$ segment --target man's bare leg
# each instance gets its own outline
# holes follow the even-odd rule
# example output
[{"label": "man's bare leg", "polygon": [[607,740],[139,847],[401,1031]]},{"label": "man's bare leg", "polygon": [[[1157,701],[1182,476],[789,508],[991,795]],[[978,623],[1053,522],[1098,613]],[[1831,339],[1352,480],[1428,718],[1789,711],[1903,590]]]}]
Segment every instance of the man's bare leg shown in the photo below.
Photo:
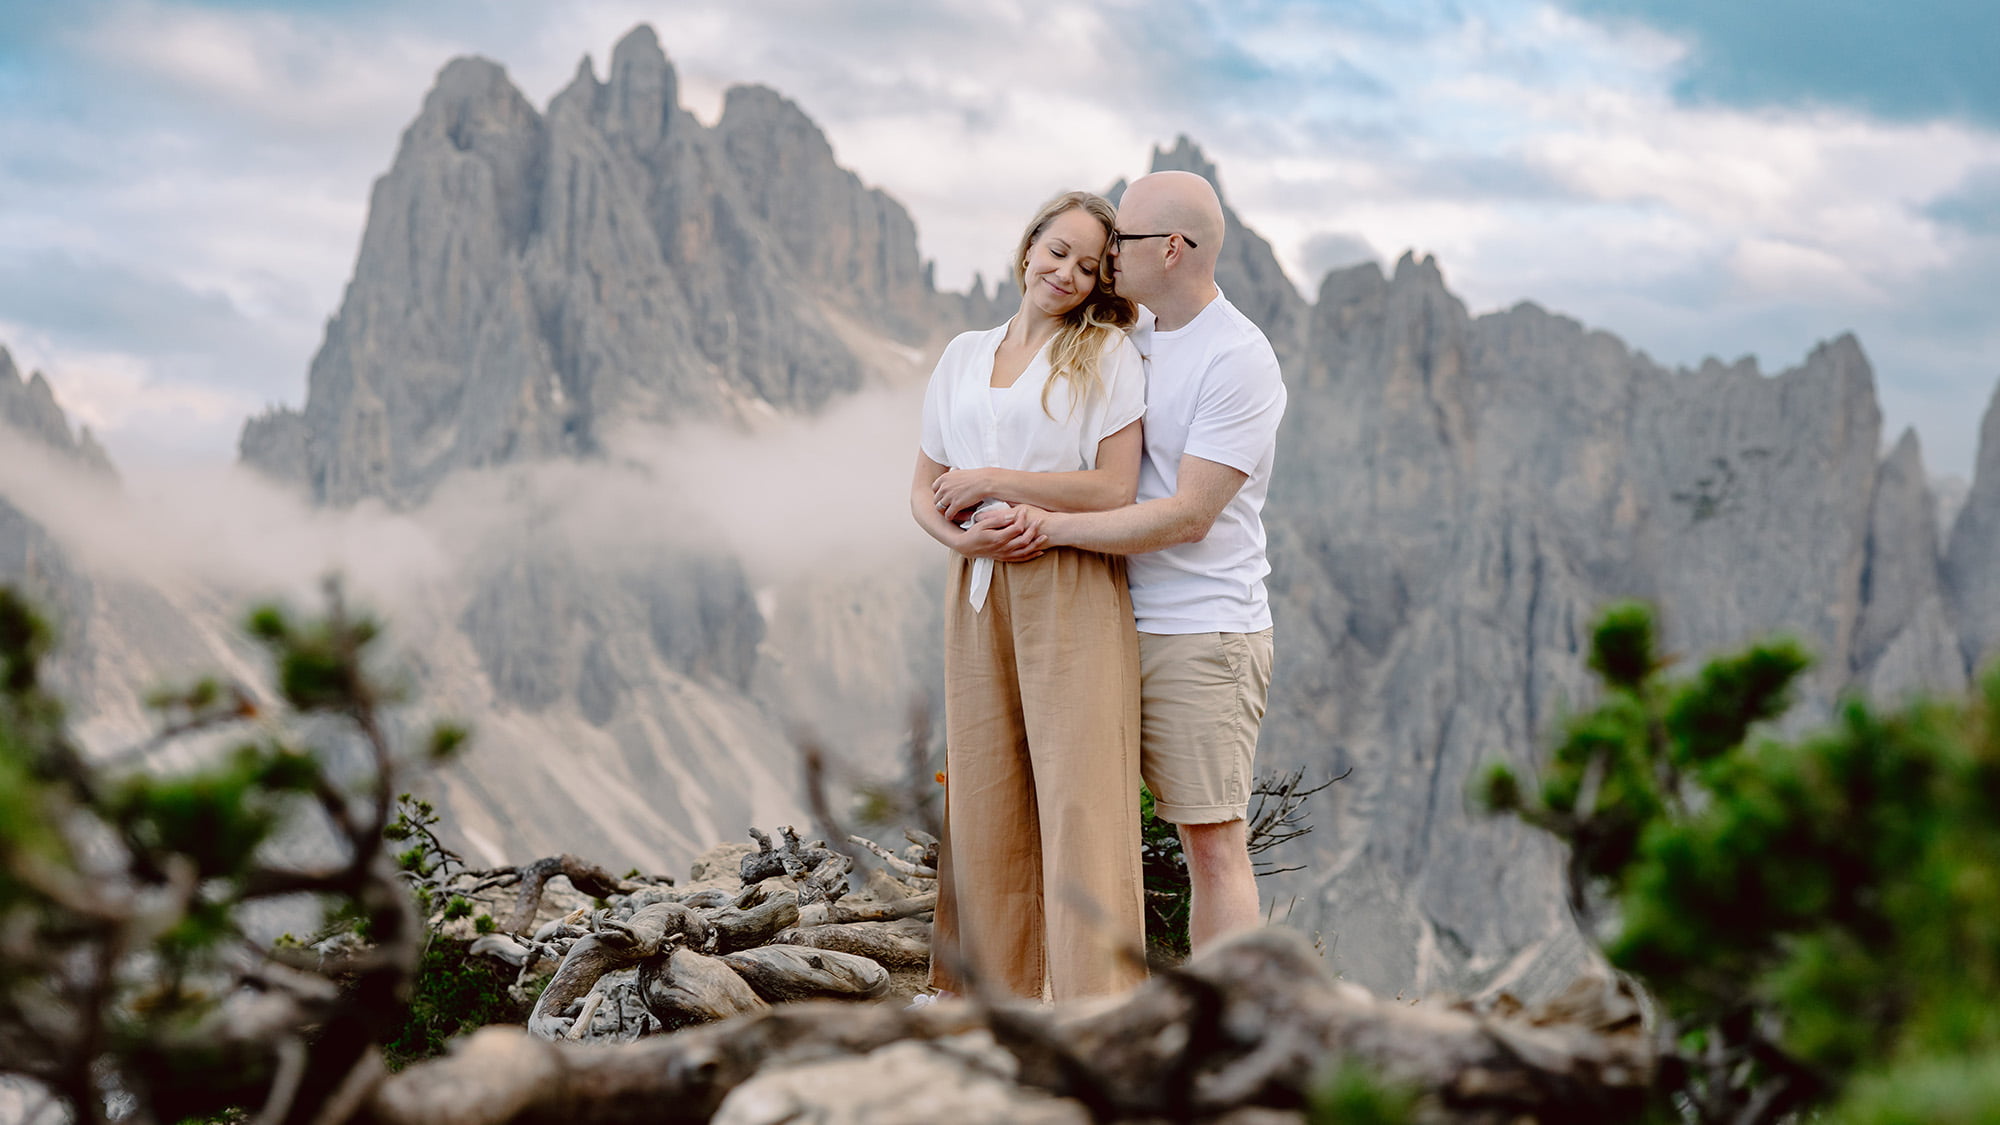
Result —
[{"label": "man's bare leg", "polygon": [[1225,822],[1178,825],[1191,882],[1190,943],[1192,952],[1198,953],[1215,940],[1239,931],[1256,928],[1261,922],[1259,896],[1247,847],[1246,824],[1241,818]]}]

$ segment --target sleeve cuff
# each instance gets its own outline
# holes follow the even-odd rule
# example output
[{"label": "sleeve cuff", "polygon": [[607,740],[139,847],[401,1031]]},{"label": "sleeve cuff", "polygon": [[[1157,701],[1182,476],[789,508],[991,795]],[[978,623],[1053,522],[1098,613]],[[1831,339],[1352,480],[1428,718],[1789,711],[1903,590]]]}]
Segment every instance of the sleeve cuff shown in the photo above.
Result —
[{"label": "sleeve cuff", "polygon": [[1247,455],[1242,451],[1226,449],[1208,445],[1197,445],[1191,444],[1184,449],[1184,453],[1235,469],[1247,475],[1253,474],[1261,458],[1261,449],[1256,455]]}]

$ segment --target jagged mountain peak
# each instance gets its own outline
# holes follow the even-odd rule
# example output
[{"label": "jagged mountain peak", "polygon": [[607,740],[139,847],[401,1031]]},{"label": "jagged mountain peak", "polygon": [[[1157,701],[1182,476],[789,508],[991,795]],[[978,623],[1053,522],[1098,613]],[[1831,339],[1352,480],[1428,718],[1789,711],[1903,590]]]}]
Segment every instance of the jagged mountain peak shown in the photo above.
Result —
[{"label": "jagged mountain peak", "polygon": [[614,44],[612,59],[614,73],[625,67],[637,67],[647,71],[672,70],[671,66],[655,29],[648,22],[641,22],[633,27]]},{"label": "jagged mountain peak", "polygon": [[480,56],[461,56],[450,61],[440,72],[418,116],[406,134],[406,141],[442,138],[461,151],[471,151],[490,144],[495,137],[511,135],[540,121],[537,113],[500,64]]},{"label": "jagged mountain peak", "polygon": [[558,456],[600,456],[602,430],[613,423],[744,419],[766,410],[809,411],[859,385],[870,346],[855,341],[849,326],[914,347],[991,311],[985,297],[938,294],[917,249],[915,227],[901,206],[838,164],[826,136],[797,104],[762,86],[732,89],[718,125],[707,127],[679,104],[677,77],[653,30],[642,24],[616,43],[602,83],[588,55],[541,115],[494,62],[462,57],[445,66],[374,194],[353,279],[313,365],[305,409],[250,420],[240,445],[246,459],[278,477],[304,481],[318,501],[345,504],[368,496],[413,503],[458,469]]},{"label": "jagged mountain peak", "polygon": [[1901,432],[1886,461],[1897,465],[1900,471],[1913,471],[1927,481],[1929,476],[1923,472],[1923,462],[1921,440],[1914,427],[1906,426]]},{"label": "jagged mountain peak", "polygon": [[1755,355],[1746,354],[1726,363],[1715,356],[1705,357],[1695,371],[1698,375],[1708,378],[1724,377],[1739,378],[1762,378],[1761,364]]},{"label": "jagged mountain peak", "polygon": [[810,135],[831,157],[831,146],[820,128],[798,104],[778,91],[761,84],[737,84],[726,89],[718,127],[780,127]]},{"label": "jagged mountain peak", "polygon": [[642,23],[620,39],[613,50],[606,87],[604,127],[606,134],[624,140],[639,152],[649,152],[663,140],[679,112],[677,75],[651,26]]},{"label": "jagged mountain peak", "polygon": [[12,355],[4,346],[0,346],[0,426],[10,427],[34,441],[95,470],[107,473],[114,471],[107,455],[86,426],[73,433],[68,416],[59,403],[52,383],[40,370],[33,371],[24,378]]},{"label": "jagged mountain peak", "polygon": [[1426,253],[1420,259],[1414,249],[1406,249],[1395,263],[1392,283],[1399,287],[1414,286],[1443,291],[1447,289],[1441,268],[1432,254]]},{"label": "jagged mountain peak", "polygon": [[[1183,171],[1202,176],[1213,186],[1222,205],[1225,227],[1224,240],[1216,270],[1217,281],[1232,302],[1267,334],[1283,365],[1289,368],[1302,357],[1308,311],[1306,302],[1277,259],[1268,242],[1242,222],[1229,203],[1214,164],[1189,136],[1178,134],[1172,148],[1152,147],[1150,172]],[[1106,194],[1115,205],[1121,202],[1129,184],[1121,178]]]},{"label": "jagged mountain peak", "polygon": [[1207,158],[1201,147],[1186,134],[1178,134],[1171,149],[1153,146],[1150,159],[1150,170],[1154,172],[1165,171],[1185,171],[1201,176],[1212,184],[1220,197],[1223,189],[1214,163]]}]

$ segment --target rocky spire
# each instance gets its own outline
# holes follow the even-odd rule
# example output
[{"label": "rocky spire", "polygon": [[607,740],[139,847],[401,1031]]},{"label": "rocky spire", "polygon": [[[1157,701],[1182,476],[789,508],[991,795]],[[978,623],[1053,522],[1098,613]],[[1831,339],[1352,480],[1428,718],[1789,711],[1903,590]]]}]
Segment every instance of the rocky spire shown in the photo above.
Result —
[{"label": "rocky spire", "polygon": [[1952,528],[1944,568],[1955,619],[1959,624],[1963,657],[1967,667],[1975,671],[1989,665],[2000,653],[2000,386],[1996,389],[1983,417],[1974,480]]},{"label": "rocky spire", "polygon": [[[89,468],[106,473],[113,472],[108,456],[86,426],[73,436],[68,418],[58,403],[50,381],[38,370],[24,380],[11,354],[4,346],[0,346],[0,426],[9,427],[17,433]],[[4,434],[0,434],[0,444],[7,440]]]},{"label": "rocky spire", "polygon": [[1194,141],[1184,134],[1177,137],[1172,149],[1153,148],[1150,171],[1184,170],[1202,176],[1212,184],[1223,201],[1225,224],[1224,246],[1217,267],[1217,282],[1233,303],[1264,330],[1288,371],[1301,356],[1308,309],[1305,301],[1278,262],[1268,242],[1244,224],[1227,202],[1216,167]]},{"label": "rocky spire", "polygon": [[526,101],[495,62],[465,57],[447,64],[404,137],[392,168],[376,185],[353,281],[313,363],[304,411],[274,411],[245,425],[243,458],[277,477],[302,481],[318,501],[343,505],[367,496],[412,503],[456,469],[545,457],[595,455],[607,423],[736,417],[765,409],[810,410],[860,383],[862,365],[825,313],[834,308],[863,327],[911,343],[952,327],[965,308],[932,290],[907,212],[836,164],[826,139],[796,106],[766,89],[732,91],[722,124],[707,129],[677,104],[678,80],[652,30],[641,25],[617,43],[603,84],[586,59],[544,117]]}]

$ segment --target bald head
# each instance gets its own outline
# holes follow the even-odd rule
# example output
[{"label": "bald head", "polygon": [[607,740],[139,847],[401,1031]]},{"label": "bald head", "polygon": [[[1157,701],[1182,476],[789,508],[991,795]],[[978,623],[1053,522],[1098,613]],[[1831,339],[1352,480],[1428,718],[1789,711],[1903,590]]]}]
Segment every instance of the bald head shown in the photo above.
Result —
[{"label": "bald head", "polygon": [[[1126,237],[1113,260],[1117,293],[1151,308],[1162,325],[1183,323],[1216,296],[1215,272],[1224,237],[1224,218],[1219,198],[1207,179],[1185,171],[1161,171],[1139,178],[1127,188],[1118,207],[1117,228]],[[1175,235],[1182,238],[1130,240],[1131,236]]]},{"label": "bald head", "polygon": [[1198,175],[1183,171],[1160,171],[1141,177],[1129,186],[1119,204],[1120,229],[1180,233],[1197,245],[1188,255],[1198,261],[1215,262],[1223,243],[1224,221],[1220,200],[1209,181]]}]

